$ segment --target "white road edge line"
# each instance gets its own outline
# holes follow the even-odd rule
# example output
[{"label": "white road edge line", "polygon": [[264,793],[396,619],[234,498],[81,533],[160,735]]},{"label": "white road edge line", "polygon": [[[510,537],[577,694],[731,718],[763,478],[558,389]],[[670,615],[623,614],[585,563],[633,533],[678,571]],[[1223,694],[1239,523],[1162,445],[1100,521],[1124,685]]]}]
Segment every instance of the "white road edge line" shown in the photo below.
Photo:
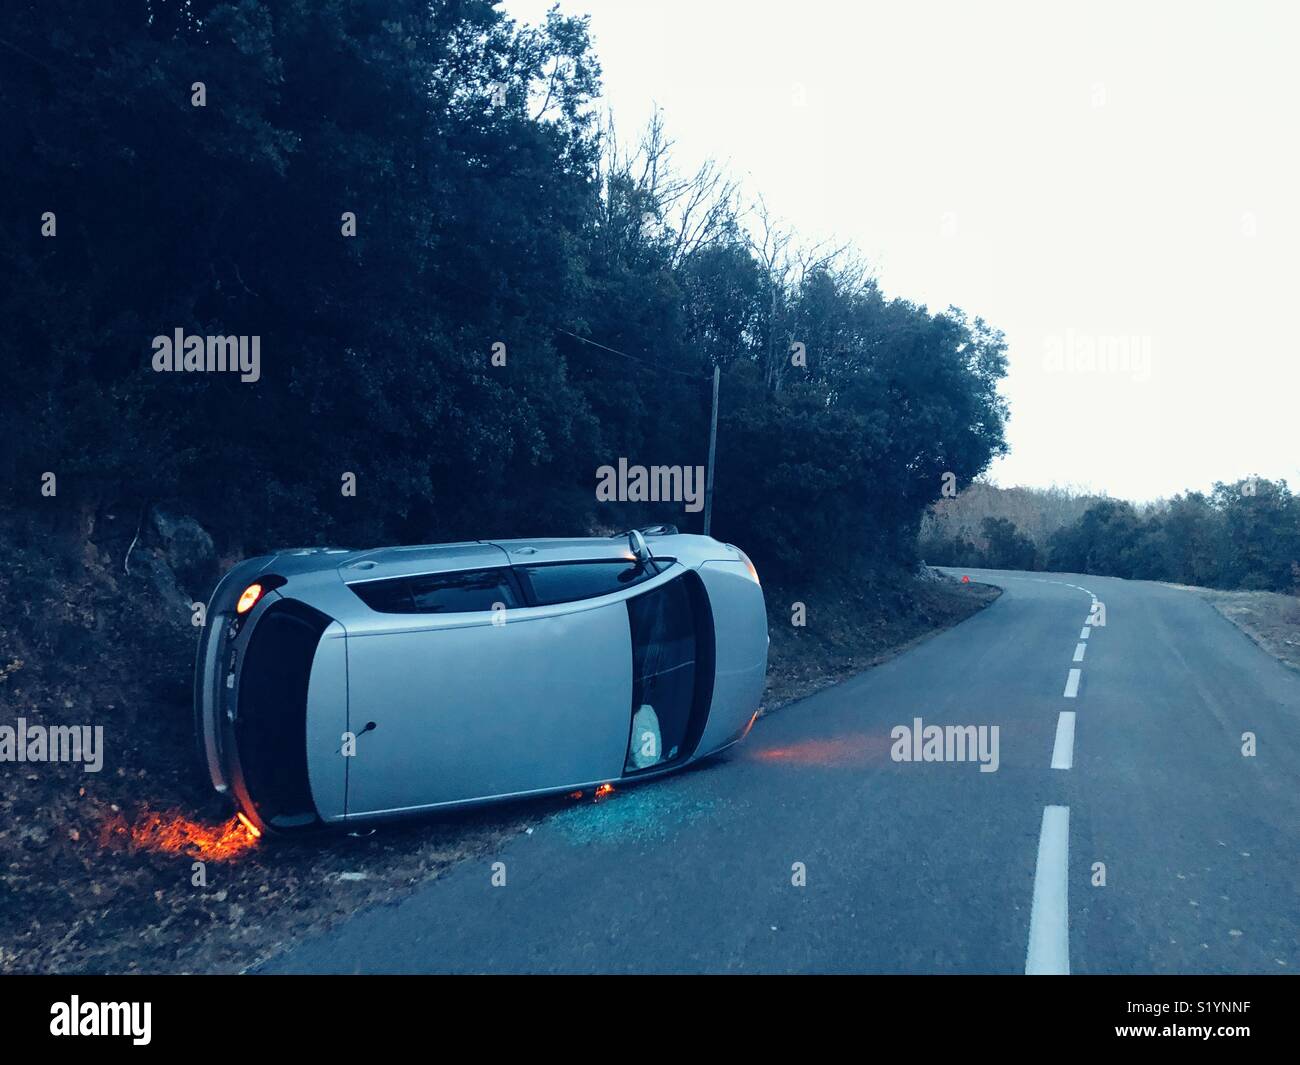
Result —
[{"label": "white road edge line", "polygon": [[1088,639],[1090,635],[1091,629],[1089,626],[1085,626],[1081,631],[1079,639],[1084,640]]},{"label": "white road edge line", "polygon": [[1068,881],[1069,807],[1048,805],[1043,812],[1035,873],[1025,975],[1069,975]]},{"label": "white road edge line", "polygon": [[1068,770],[1072,768],[1076,713],[1072,711],[1063,711],[1059,714],[1051,765],[1052,769]]},{"label": "white road edge line", "polygon": [[1077,668],[1072,668],[1069,672],[1067,681],[1064,692],[1064,698],[1076,698],[1081,677],[1081,669]]},{"label": "white road edge line", "polygon": [[1080,662],[1083,660],[1088,644],[1080,642],[1076,646],[1073,658],[1073,662]]}]

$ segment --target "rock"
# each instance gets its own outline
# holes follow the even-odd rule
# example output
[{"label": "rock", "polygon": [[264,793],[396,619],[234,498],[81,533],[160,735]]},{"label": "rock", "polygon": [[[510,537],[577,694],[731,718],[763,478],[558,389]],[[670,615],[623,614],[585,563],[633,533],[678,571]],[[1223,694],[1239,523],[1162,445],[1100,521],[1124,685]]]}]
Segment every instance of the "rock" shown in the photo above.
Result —
[{"label": "rock", "polygon": [[141,580],[150,586],[161,601],[166,615],[172,618],[178,623],[189,623],[192,598],[182,590],[178,583],[176,574],[161,555],[153,549],[137,547],[130,558],[131,578]]},{"label": "rock", "polygon": [[217,579],[217,561],[214,543],[209,533],[194,519],[170,514],[155,507],[151,511],[149,521],[151,534],[149,539],[159,547],[164,561],[175,574],[180,584],[196,598],[205,598]]}]

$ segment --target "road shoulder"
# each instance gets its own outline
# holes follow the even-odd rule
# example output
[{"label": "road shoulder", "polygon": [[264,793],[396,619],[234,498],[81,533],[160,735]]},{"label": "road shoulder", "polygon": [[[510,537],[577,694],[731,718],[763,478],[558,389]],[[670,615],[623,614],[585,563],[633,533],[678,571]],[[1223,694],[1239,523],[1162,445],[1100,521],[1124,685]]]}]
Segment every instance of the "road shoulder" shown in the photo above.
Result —
[{"label": "road shoulder", "polygon": [[1168,587],[1195,593],[1208,602],[1217,612],[1241,631],[1260,648],[1292,669],[1300,671],[1300,597],[1265,591],[1224,591],[1201,587],[1159,582]]}]

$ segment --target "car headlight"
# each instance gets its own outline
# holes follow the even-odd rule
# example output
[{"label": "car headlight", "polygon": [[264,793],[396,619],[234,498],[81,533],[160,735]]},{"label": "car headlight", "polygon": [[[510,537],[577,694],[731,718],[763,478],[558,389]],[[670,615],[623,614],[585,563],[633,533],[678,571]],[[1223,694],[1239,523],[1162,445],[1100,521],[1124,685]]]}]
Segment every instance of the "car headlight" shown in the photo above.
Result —
[{"label": "car headlight", "polygon": [[749,574],[756,584],[761,584],[756,568],[746,553],[733,545],[731,545],[738,555],[745,566]]}]

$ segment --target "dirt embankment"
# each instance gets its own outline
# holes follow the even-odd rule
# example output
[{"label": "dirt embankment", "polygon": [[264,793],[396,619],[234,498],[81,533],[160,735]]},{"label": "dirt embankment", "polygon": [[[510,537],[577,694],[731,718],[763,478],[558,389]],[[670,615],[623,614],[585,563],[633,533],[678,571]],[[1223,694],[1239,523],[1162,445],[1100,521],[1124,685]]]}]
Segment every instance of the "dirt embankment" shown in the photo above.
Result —
[{"label": "dirt embankment", "polygon": [[[101,766],[95,773],[76,762],[0,762],[0,972],[238,971],[305,932],[377,902],[396,897],[461,860],[490,853],[501,841],[575,801],[567,798],[514,804],[358,835],[341,834],[303,841],[253,841],[201,779],[193,752],[190,694],[196,636],[191,603],[207,596],[228,559],[217,559],[210,538],[192,521],[164,514],[126,515],[105,511],[85,515],[75,530],[44,528],[37,518],[6,517],[0,523],[0,547],[9,563],[0,572],[0,726],[102,728]],[[772,639],[766,709],[770,710],[866,668],[902,647],[970,615],[997,592],[931,577],[894,574],[825,581],[819,589],[767,589]]]},{"label": "dirt embankment", "polygon": [[[930,569],[923,569],[917,574],[867,573],[854,580],[829,580],[819,589],[773,589],[767,591],[770,637],[768,680],[763,709],[765,714],[889,659],[917,643],[964,620],[996,599],[1002,590],[988,585],[958,582]],[[804,625],[795,623],[802,603]]]}]

